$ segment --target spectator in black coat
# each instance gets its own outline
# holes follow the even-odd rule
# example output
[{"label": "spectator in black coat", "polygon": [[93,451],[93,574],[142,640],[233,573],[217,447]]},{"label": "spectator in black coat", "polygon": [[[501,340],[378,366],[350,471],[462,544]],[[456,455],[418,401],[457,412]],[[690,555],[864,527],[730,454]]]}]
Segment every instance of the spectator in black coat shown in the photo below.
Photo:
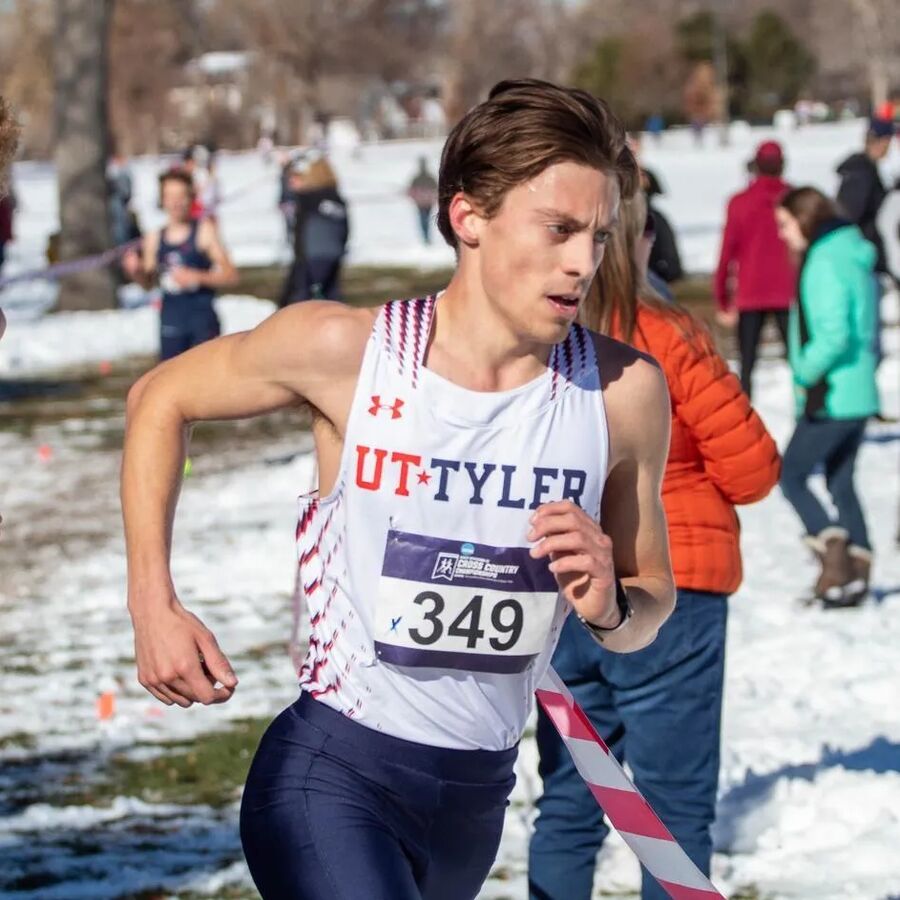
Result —
[{"label": "spectator in black coat", "polygon": [[637,158],[640,166],[641,186],[646,196],[648,207],[648,224],[654,235],[654,241],[648,265],[648,277],[656,290],[667,299],[671,299],[671,292],[664,286],[683,278],[683,271],[674,231],[666,216],[654,204],[654,197],[664,195],[663,183],[652,170],[645,167],[641,159],[642,140],[640,134],[630,134],[629,145]]},{"label": "spectator in black coat", "polygon": [[325,157],[307,157],[297,162],[292,170],[290,186],[295,195],[296,208],[294,230],[294,260],[288,274],[280,300],[281,306],[308,299],[340,299],[340,271],[349,235],[347,206],[337,187],[336,176]]},{"label": "spectator in black coat", "polygon": [[859,227],[863,234],[875,247],[877,254],[875,268],[876,273],[890,275],[884,241],[877,227],[877,218],[881,207],[887,195],[887,189],[882,182],[877,163],[887,155],[896,127],[891,120],[873,118],[869,124],[864,151],[852,155],[842,162],[836,171],[842,178],[837,196],[837,202],[843,213],[851,222]]},{"label": "spectator in black coat", "polygon": [[438,201],[438,182],[428,169],[426,156],[419,159],[419,170],[412,180],[407,191],[408,195],[416,207],[423,240],[426,245],[431,243],[430,231],[434,209]]},{"label": "spectator in black coat", "polygon": [[648,205],[648,217],[653,220],[656,236],[649,260],[649,270],[669,285],[683,277],[683,271],[674,231],[668,220],[659,209],[652,205]]}]

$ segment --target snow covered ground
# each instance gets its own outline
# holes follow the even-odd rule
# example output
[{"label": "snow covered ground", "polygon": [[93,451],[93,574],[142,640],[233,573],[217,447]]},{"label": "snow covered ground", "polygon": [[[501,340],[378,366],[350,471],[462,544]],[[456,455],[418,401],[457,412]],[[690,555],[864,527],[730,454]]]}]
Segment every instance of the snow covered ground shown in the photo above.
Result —
[{"label": "snow covered ground", "polygon": [[[184,711],[159,708],[134,680],[130,626],[124,607],[124,564],[116,480],[122,421],[121,398],[100,397],[77,415],[55,416],[53,398],[23,426],[19,412],[0,406],[0,510],[4,519],[0,555],[0,898],[31,900],[104,900],[148,890],[221,896],[229,886],[249,884],[237,843],[235,805],[216,810],[193,803],[152,803],[120,795],[108,807],[66,800],[73,775],[98,775],[115,750],[149,755],[159,743],[191,739],[246,718],[273,714],[293,699],[296,689],[284,642],[289,634],[295,498],[314,478],[310,456],[284,457],[306,449],[306,434],[288,427],[223,442],[198,453],[179,508],[173,566],[181,597],[214,629],[241,676],[240,689],[228,705]],[[799,523],[779,492],[741,513],[746,579],[731,605],[715,881],[726,893],[785,899],[880,900],[900,894],[900,718],[897,714],[900,614],[900,557],[894,544],[900,491],[897,435],[873,433],[861,450],[857,479],[875,545],[874,597],[863,609],[839,614],[801,608],[794,601],[813,578],[813,568],[799,544]],[[50,374],[69,364],[89,365],[155,351],[156,313],[147,308],[107,313],[14,318],[0,348],[0,376]],[[754,132],[727,150],[694,151],[687,136],[669,135],[658,150],[648,144],[647,159],[667,180],[672,216],[682,223],[682,246],[695,269],[709,268],[716,251],[722,198],[741,182],[742,164],[760,135]],[[401,190],[423,145],[436,157],[438,145],[397,144],[338,163],[356,210],[354,255],[358,261],[447,262],[445,251],[416,245],[415,221],[402,196],[363,203],[363,195]],[[496,871],[481,895],[486,900],[522,900],[525,896],[525,850],[537,784],[534,742],[526,738]],[[789,177],[828,183],[830,167],[859,140],[857,124],[795,133],[788,138]],[[54,215],[50,173],[20,165],[16,178],[25,208],[15,262],[23,265]],[[271,261],[279,224],[269,208],[274,186],[249,213],[225,220],[226,233],[245,261]],[[789,376],[783,361],[766,358],[759,366],[754,398],[782,447],[791,431]],[[634,896],[638,867],[620,840],[610,840],[597,875],[596,897]],[[886,414],[900,414],[900,336],[894,327],[885,334],[888,354],[879,374]],[[273,308],[250,298],[222,298],[219,305],[228,331],[251,326]],[[253,181],[258,160],[223,160],[223,174],[237,185]],[[114,718],[99,722],[95,702],[107,690],[117,697]],[[145,163],[138,192],[149,207],[156,160]]]},{"label": "snow covered ground", "polygon": [[[99,765],[113,750],[190,738],[247,717],[274,713],[295,696],[294,680],[284,644],[289,629],[294,497],[309,486],[313,471],[307,454],[282,465],[281,456],[304,447],[304,435],[287,430],[236,452],[199,453],[182,497],[176,529],[175,578],[183,599],[215,630],[238,670],[242,686],[228,706],[186,711],[159,709],[134,681],[129,624],[124,608],[124,561],[116,502],[117,434],[121,421],[119,408],[109,413],[35,425],[31,433],[0,432],[5,478],[0,494],[5,534],[0,546],[0,668],[5,674],[0,705],[0,748],[0,897],[101,899],[162,885],[174,893],[191,888],[215,897],[225,884],[246,882],[246,871],[236,860],[236,806],[218,812],[191,805],[151,804],[120,796],[110,808],[66,804],[64,795],[21,805],[21,792],[64,782],[66,766]],[[874,437],[862,449],[858,480],[877,550],[873,600],[859,611],[826,614],[794,603],[814,573],[798,542],[799,526],[779,492],[741,513],[747,580],[731,603],[716,880],[727,893],[753,887],[762,897],[881,900],[900,889],[895,850],[900,843],[900,723],[897,716],[897,648],[900,637],[900,561],[893,545],[898,497],[897,444]],[[483,898],[525,898],[525,848],[537,786],[534,742],[524,741],[518,780],[495,873]],[[791,431],[788,373],[783,361],[763,361],[756,386],[759,408],[782,446]],[[636,888],[637,867],[622,844],[611,840],[598,875],[597,896],[626,896]],[[895,330],[880,376],[888,413],[900,408],[900,351]],[[56,887],[3,893],[14,878],[50,870],[61,879]],[[95,699],[106,690],[116,692],[117,710],[112,721],[97,721]],[[96,851],[74,853],[71,845],[89,837]],[[37,455],[42,444],[53,450],[49,459]]]},{"label": "snow covered ground", "polygon": [[[716,134],[709,130],[702,149],[695,146],[689,131],[667,131],[659,144],[647,137],[644,142],[644,161],[660,176],[667,193],[657,202],[675,225],[686,270],[709,273],[715,266],[727,198],[746,183],[745,165],[759,141],[773,137],[784,143],[787,160],[786,178],[796,184],[812,183],[833,194],[838,182],[834,168],[848,154],[861,148],[865,122],[850,121],[779,132],[771,128],[750,128],[738,122],[732,126],[730,146],[721,148]],[[395,264],[426,267],[452,265],[453,254],[437,235],[431,247],[421,244],[416,215],[404,192],[423,155],[436,173],[442,144],[440,140],[335,146],[332,159],[351,211],[350,263]],[[225,240],[239,265],[262,265],[286,261],[289,255],[278,205],[278,167],[255,152],[220,156],[219,174],[225,201],[221,209],[221,224]],[[18,163],[14,169],[14,185],[19,201],[16,229],[17,238],[9,247],[5,275],[43,267],[47,237],[59,226],[54,167],[45,163]],[[172,160],[146,157],[134,160],[135,206],[144,229],[160,225],[156,177]],[[52,304],[53,292],[44,284],[21,285],[0,293],[0,304],[15,315]],[[895,272],[900,269],[900,246],[896,237],[900,198],[896,191],[885,204],[880,220],[889,242]],[[900,172],[900,152],[896,146],[881,166],[886,182],[892,185]]]}]

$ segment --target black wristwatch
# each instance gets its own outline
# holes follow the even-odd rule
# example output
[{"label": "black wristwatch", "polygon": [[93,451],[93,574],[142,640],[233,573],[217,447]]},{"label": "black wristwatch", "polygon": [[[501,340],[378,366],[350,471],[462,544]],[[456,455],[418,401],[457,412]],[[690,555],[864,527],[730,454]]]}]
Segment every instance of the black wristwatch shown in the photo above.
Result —
[{"label": "black wristwatch", "polygon": [[620,614],[620,620],[618,624],[611,628],[605,628],[597,625],[589,621],[582,616],[578,615],[579,620],[596,639],[602,643],[606,635],[616,632],[623,628],[632,614],[632,610],[625,590],[620,580],[615,578],[617,604]]}]

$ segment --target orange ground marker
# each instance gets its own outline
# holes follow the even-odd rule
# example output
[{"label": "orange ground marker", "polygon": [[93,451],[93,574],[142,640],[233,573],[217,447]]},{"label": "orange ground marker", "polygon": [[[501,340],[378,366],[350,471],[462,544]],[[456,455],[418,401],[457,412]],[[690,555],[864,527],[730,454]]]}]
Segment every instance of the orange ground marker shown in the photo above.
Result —
[{"label": "orange ground marker", "polygon": [[97,715],[100,720],[108,720],[112,718],[115,712],[115,694],[112,692],[104,692],[98,697],[96,706],[97,708]]}]

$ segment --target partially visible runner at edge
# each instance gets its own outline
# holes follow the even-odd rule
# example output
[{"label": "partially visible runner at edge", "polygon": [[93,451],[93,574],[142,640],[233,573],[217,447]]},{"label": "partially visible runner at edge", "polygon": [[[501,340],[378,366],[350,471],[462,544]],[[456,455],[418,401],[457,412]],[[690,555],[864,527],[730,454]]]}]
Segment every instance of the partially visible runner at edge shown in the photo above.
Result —
[{"label": "partially visible runner at edge", "polygon": [[[0,197],[3,197],[9,188],[8,180],[12,161],[18,145],[19,127],[10,107],[0,94]],[[3,336],[6,328],[6,319],[1,307],[0,309],[0,340]],[[0,516],[0,525],[2,525],[2,516]]]},{"label": "partially visible runner at edge", "polygon": [[311,625],[308,653],[299,671],[301,697],[271,723],[254,758],[242,802],[241,837],[251,872],[263,899],[467,900],[477,895],[490,870],[499,844],[519,740],[566,615],[573,614],[609,651],[628,652],[648,646],[674,606],[674,588],[660,488],[669,440],[669,400],[664,377],[649,356],[578,326],[575,321],[616,219],[620,197],[634,194],[638,173],[622,127],[603,102],[584,92],[528,80],[502,82],[454,128],[445,145],[440,171],[439,230],[457,252],[457,269],[438,297],[393,302],[376,309],[356,309],[325,301],[290,305],[250,332],[221,337],[165,363],[141,378],[129,393],[122,489],[129,572],[128,603],[134,626],[139,681],[162,703],[184,706],[226,702],[238,687],[237,677],[211,632],[178,599],[168,560],[188,424],[201,420],[245,417],[304,402],[312,408],[320,491],[301,501],[297,533],[302,582]]}]

